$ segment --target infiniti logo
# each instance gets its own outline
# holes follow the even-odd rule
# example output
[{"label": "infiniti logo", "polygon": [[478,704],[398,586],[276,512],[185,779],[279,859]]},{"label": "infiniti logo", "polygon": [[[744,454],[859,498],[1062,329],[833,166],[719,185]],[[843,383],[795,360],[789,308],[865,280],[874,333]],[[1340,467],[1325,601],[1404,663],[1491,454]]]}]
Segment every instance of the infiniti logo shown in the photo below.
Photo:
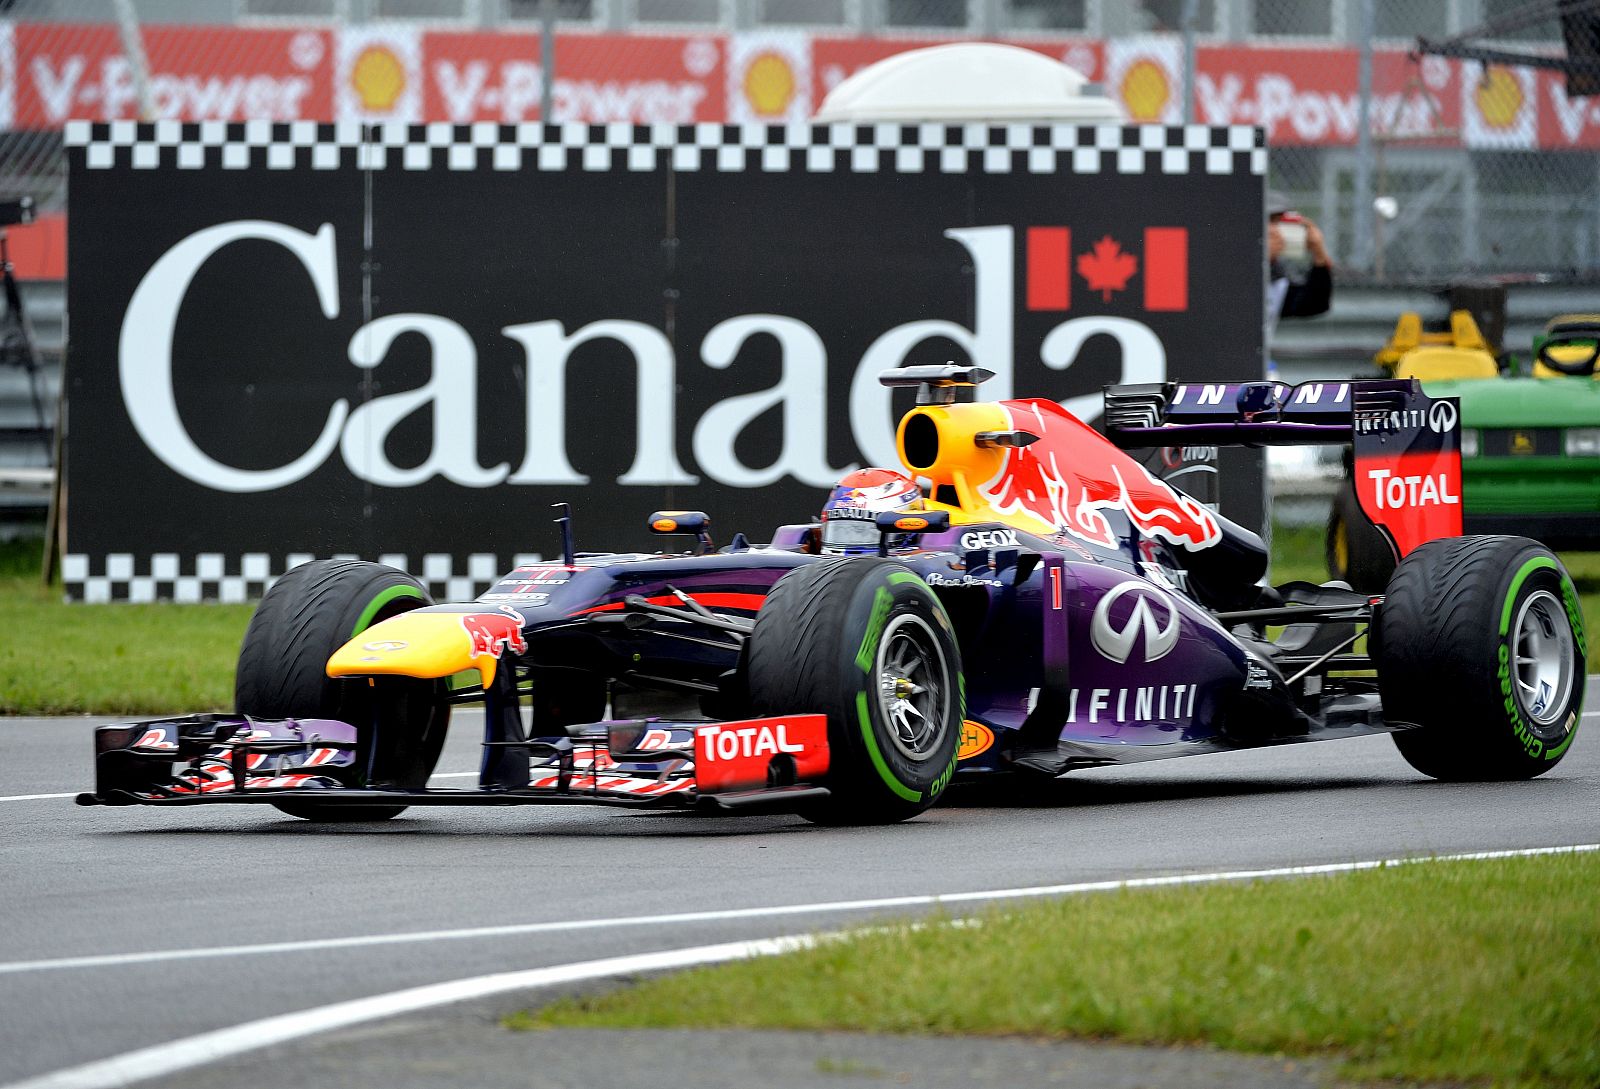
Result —
[{"label": "infiniti logo", "polygon": [[1436,400],[1430,406],[1428,412],[1428,423],[1431,430],[1437,433],[1447,433],[1455,427],[1458,415],[1456,407],[1452,402],[1444,400]]},{"label": "infiniti logo", "polygon": [[[1093,614],[1091,626],[1091,642],[1102,655],[1120,664],[1128,661],[1140,632],[1144,634],[1144,662],[1153,662],[1165,656],[1176,646],[1179,630],[1179,612],[1172,600],[1160,591],[1142,582],[1129,580],[1114,586],[1099,602]],[[1129,593],[1136,595],[1133,608],[1119,629],[1114,627],[1110,617],[1111,606],[1118,600]],[[1165,613],[1164,623],[1157,620],[1157,613]]]}]

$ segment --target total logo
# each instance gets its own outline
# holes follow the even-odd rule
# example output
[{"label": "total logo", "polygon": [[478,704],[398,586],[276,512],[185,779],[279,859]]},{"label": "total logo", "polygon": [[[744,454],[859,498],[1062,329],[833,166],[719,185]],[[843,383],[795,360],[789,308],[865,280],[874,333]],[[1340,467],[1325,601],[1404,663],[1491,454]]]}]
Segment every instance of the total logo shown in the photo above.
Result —
[{"label": "total logo", "polygon": [[[1180,632],[1180,616],[1173,599],[1164,592],[1144,582],[1129,580],[1118,584],[1101,598],[1093,613],[1090,630],[1091,640],[1096,650],[1105,657],[1119,664],[1127,663],[1142,636],[1144,663],[1151,663],[1164,657],[1176,647]],[[1120,623],[1112,621],[1112,607],[1121,599],[1132,596],[1132,608]]]},{"label": "total logo", "polygon": [[1460,496],[1450,493],[1448,474],[1395,475],[1391,470],[1373,469],[1366,472],[1371,483],[1378,510],[1439,505],[1460,505]]},{"label": "total logo", "polygon": [[734,728],[711,726],[702,729],[698,734],[704,743],[701,750],[707,762],[727,761],[785,753],[799,753],[805,751],[805,746],[789,742],[786,724],[780,723],[774,726],[753,726]]}]

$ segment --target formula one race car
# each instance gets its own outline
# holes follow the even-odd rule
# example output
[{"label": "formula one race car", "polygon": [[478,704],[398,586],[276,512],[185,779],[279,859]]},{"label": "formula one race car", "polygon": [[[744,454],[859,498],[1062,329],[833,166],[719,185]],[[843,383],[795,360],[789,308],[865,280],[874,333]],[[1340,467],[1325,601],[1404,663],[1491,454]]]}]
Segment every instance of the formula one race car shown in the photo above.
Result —
[{"label": "formula one race car", "polygon": [[[562,560],[517,567],[473,603],[432,605],[419,583],[396,570],[360,561],[316,561],[289,572],[268,591],[246,633],[235,682],[238,713],[146,721],[97,731],[97,787],[83,805],[267,803],[312,820],[379,819],[415,805],[593,803],[640,807],[782,808],[828,824],[905,820],[934,804],[957,773],[1057,775],[1075,768],[1388,731],[1414,768],[1443,779],[1517,779],[1544,773],[1568,750],[1579,722],[1586,650],[1575,589],[1557,558],[1521,537],[1460,537],[1459,421],[1455,402],[1429,398],[1415,382],[1123,386],[1106,390],[1105,438],[1049,400],[958,401],[988,373],[972,367],[920,366],[885,373],[885,384],[918,386],[918,404],[899,423],[897,445],[906,471],[857,470],[832,492],[819,524],[780,527],[770,544],[712,547],[703,513],[659,512],[650,528],[696,539],[685,553],[576,553],[566,516]],[[1358,594],[1341,584],[1265,586],[1267,553],[1260,539],[1150,473],[1121,447],[1350,442],[1363,505],[1404,556],[1383,597]],[[429,788],[451,705],[472,701],[486,709],[481,775],[475,790]]]}]

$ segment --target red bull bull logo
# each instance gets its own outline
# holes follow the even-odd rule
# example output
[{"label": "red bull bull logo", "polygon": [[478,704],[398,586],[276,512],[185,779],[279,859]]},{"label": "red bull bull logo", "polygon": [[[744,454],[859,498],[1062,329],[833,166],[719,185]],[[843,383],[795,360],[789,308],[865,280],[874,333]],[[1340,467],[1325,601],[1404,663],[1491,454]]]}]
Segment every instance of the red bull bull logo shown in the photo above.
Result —
[{"label": "red bull bull logo", "polygon": [[516,654],[525,654],[529,648],[522,629],[526,621],[524,615],[508,606],[500,606],[496,611],[462,614],[461,623],[471,641],[471,657],[475,659],[486,656],[499,658],[507,651]]},{"label": "red bull bull logo", "polygon": [[1140,533],[1192,550],[1206,549],[1221,540],[1221,524],[1208,508],[1150,474],[1143,466],[1120,452],[1108,451],[1100,436],[1051,400],[1008,401],[1003,405],[1015,429],[1038,435],[1040,439],[1029,446],[1008,448],[998,473],[977,490],[1001,515],[1026,513],[1083,540],[1106,547],[1115,547],[1117,541],[1105,510],[1120,510]]}]

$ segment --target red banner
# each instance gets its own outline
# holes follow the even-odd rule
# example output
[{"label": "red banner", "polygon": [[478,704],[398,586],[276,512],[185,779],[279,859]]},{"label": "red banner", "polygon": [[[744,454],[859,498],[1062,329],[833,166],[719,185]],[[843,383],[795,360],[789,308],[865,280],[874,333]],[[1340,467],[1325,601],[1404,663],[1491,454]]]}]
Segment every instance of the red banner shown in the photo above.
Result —
[{"label": "red banner", "polygon": [[[407,23],[387,22],[334,28],[149,26],[142,30],[149,71],[148,110],[155,120],[373,120],[513,123],[539,119],[543,81],[541,43],[537,32],[444,31]],[[563,33],[557,37],[552,96],[557,119],[593,123],[794,122],[809,119],[830,90],[859,69],[899,52],[946,42],[933,39],[824,37],[800,31],[758,30],[694,35]],[[1407,146],[1462,146],[1490,149],[1600,149],[1600,97],[1569,99],[1557,73],[1411,56],[1401,49],[1375,52],[1372,121],[1376,134]],[[1229,45],[1201,46],[1195,76],[1195,120],[1211,125],[1244,124],[1265,127],[1270,146],[1349,146],[1358,138],[1357,50]],[[139,117],[142,109],[135,74],[111,25],[0,24],[16,62],[0,65],[0,128],[55,129],[71,118],[105,120]],[[1115,39],[1060,38],[1016,43],[1063,61],[1102,84],[1132,122],[1174,124],[1182,120],[1182,50],[1176,36]]]},{"label": "red banner", "polygon": [[[325,30],[150,26],[142,32],[149,70],[150,109],[155,118],[189,120],[326,119],[332,116],[329,74],[329,33]],[[109,120],[139,117],[140,109],[135,78],[115,29],[108,26],[74,26],[69,29],[60,24],[19,24],[12,28],[16,58],[13,85],[4,96],[14,104],[10,127],[22,129],[53,129],[74,118]]]},{"label": "red banner", "polygon": [[[722,39],[711,37],[625,37],[617,35],[557,36],[552,101],[556,118],[594,123],[614,122],[683,124],[719,120],[726,114]],[[428,32],[423,37],[424,76],[423,109],[427,120],[517,122],[539,118],[542,72],[538,34]]]}]

